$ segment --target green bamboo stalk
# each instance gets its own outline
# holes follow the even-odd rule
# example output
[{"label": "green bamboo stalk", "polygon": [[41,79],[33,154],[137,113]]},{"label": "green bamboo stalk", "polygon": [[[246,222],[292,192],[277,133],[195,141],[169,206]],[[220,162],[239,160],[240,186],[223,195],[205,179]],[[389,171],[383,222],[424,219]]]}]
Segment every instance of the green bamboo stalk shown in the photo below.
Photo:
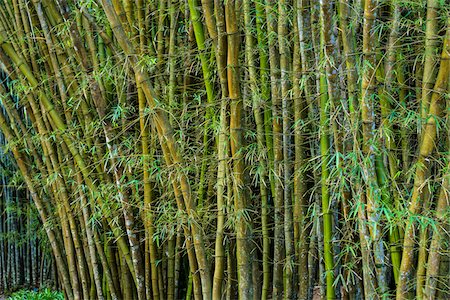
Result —
[{"label": "green bamboo stalk", "polygon": [[334,263],[333,252],[331,243],[332,239],[332,214],[330,208],[329,175],[330,177],[329,166],[330,161],[329,154],[330,148],[329,135],[327,134],[329,123],[329,119],[327,115],[328,108],[327,85],[325,75],[320,76],[321,87],[320,108],[320,146],[322,171],[321,180],[322,202],[323,225],[324,235],[324,249],[325,271],[326,281],[327,287],[326,291],[327,295],[327,299],[335,299],[335,291],[333,286],[334,278]]},{"label": "green bamboo stalk", "polygon": [[[332,239],[332,228],[333,224],[332,219],[331,204],[329,187],[330,181],[330,172],[329,168],[330,162],[330,138],[328,133],[330,124],[329,107],[336,97],[336,89],[335,82],[336,72],[332,71],[333,66],[331,65],[333,58],[333,45],[331,41],[333,37],[331,22],[332,11],[331,10],[331,3],[325,2],[321,2],[320,16],[321,26],[321,48],[325,49],[320,54],[321,60],[325,60],[327,63],[324,71],[321,71],[320,80],[320,124],[321,128],[320,141],[320,149],[322,157],[322,177],[321,181],[322,189],[322,205],[323,221],[325,273],[326,279],[326,295],[327,299],[334,299],[336,294],[333,284],[334,282],[334,259],[333,248],[331,243]],[[337,144],[339,141],[335,141]]]},{"label": "green bamboo stalk", "polygon": [[[201,63],[207,97],[207,102],[209,106],[211,106],[215,99],[215,95],[213,85],[212,73],[209,66],[209,62],[206,53],[205,35],[203,30],[203,26],[198,8],[197,0],[188,0],[190,15],[193,26],[197,47],[199,52],[198,54]],[[206,181],[207,162],[206,158],[208,154],[209,148],[208,144],[209,128],[211,121],[214,123],[214,115],[212,108],[208,107],[206,114],[205,128],[203,141],[205,146],[204,147],[199,186],[198,197],[199,197],[198,202],[199,206],[203,206],[205,181]],[[208,21],[211,18],[207,18]]]},{"label": "green bamboo stalk", "polygon": [[[252,5],[251,1],[246,0],[243,2],[244,12],[245,40],[245,49],[246,63],[248,67],[250,85],[250,89],[252,96],[253,113],[256,125],[258,149],[262,153],[264,153],[266,148],[264,132],[265,132],[263,116],[261,112],[261,108],[264,104],[264,100],[258,87],[258,81],[257,70],[255,66],[255,58],[254,53],[255,41],[251,30],[252,26],[252,15],[251,13]],[[263,278],[261,299],[267,299],[269,290],[270,275],[269,266],[270,244],[267,220],[268,208],[268,192],[266,187],[267,173],[267,167],[265,162],[266,156],[260,162],[260,183],[259,183],[261,202],[261,209],[263,245]]]},{"label": "green bamboo stalk", "polygon": [[[268,168],[272,168],[274,158],[273,151],[272,122],[270,96],[271,96],[270,81],[270,69],[268,55],[268,42],[267,31],[265,27],[266,21],[265,7],[264,6],[265,1],[258,1],[255,3],[256,17],[256,28],[258,45],[259,59],[259,69],[261,96],[264,101],[264,123],[266,139],[266,146],[269,160],[268,164]],[[273,176],[269,171],[269,179],[272,193],[273,195],[275,190]]]}]

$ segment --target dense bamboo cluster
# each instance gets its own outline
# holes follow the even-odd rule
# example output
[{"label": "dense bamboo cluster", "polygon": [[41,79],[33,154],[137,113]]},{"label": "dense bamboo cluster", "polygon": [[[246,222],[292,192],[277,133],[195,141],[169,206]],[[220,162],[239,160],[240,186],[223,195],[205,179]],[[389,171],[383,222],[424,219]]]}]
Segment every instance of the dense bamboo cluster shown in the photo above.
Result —
[{"label": "dense bamboo cluster", "polygon": [[[12,156],[0,150],[0,242],[0,292],[11,291],[22,288],[52,287],[56,287],[57,277],[51,250],[48,247],[48,243],[37,213],[32,201],[24,186],[20,184],[16,184],[20,176],[17,172]],[[0,133],[0,145],[5,146],[4,136]]]},{"label": "dense bamboo cluster", "polygon": [[15,158],[15,165],[21,176],[15,180],[26,189],[38,212],[50,245],[60,282],[67,299],[318,299],[445,299],[450,297],[449,212],[450,129],[449,122],[450,6],[447,1],[349,0],[334,1],[284,0],[4,0],[0,2],[0,67],[6,79],[1,84],[0,130],[8,141],[3,152]]}]

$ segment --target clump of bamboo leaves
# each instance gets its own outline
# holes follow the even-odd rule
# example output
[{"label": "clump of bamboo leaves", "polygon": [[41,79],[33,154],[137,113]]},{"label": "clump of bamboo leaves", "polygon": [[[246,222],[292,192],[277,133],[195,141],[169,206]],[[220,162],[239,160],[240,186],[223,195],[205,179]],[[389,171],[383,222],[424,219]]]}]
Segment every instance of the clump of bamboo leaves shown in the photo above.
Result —
[{"label": "clump of bamboo leaves", "polygon": [[58,280],[67,299],[311,299],[318,296],[328,299],[444,299],[450,297],[448,168],[449,136],[450,5],[446,1],[350,0],[333,1],[287,0],[167,0],[7,0],[0,2],[0,67],[3,79],[0,85],[0,129],[6,141],[0,163],[6,156],[13,158],[11,175],[7,180],[20,182],[35,207],[51,249]]}]

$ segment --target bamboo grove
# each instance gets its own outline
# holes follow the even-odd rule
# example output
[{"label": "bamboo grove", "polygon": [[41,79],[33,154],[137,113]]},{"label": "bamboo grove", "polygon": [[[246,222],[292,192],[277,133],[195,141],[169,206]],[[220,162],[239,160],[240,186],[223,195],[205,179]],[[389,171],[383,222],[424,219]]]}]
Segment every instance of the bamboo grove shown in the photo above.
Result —
[{"label": "bamboo grove", "polygon": [[[4,153],[0,149],[0,157],[2,157],[0,164],[1,189],[0,196],[0,291],[12,291],[22,287],[33,288],[40,286],[45,286],[50,287],[54,286],[56,277],[56,270],[44,231],[42,230],[37,211],[29,195],[24,187],[15,183],[20,180],[20,175],[17,171],[11,155]],[[5,145],[4,137],[0,133],[0,145]]]},{"label": "bamboo grove", "polygon": [[402,1],[396,0],[255,0],[4,0],[0,2],[0,67],[2,71],[0,129],[7,141],[2,157],[11,156],[20,176],[15,176],[16,185],[26,189],[39,215],[56,266],[59,284],[68,299],[444,299],[450,298],[449,216],[450,158],[449,80],[450,62],[450,4],[445,0]]}]

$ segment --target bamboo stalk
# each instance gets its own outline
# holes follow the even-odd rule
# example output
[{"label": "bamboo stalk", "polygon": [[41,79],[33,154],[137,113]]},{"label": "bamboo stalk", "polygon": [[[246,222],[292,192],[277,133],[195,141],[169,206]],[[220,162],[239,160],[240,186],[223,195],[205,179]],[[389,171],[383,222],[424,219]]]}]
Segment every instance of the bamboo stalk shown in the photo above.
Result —
[{"label": "bamboo stalk", "polygon": [[[413,192],[411,196],[409,208],[409,214],[414,215],[421,212],[422,204],[420,201],[423,183],[425,182],[429,164],[429,158],[434,150],[437,133],[437,123],[436,118],[442,114],[442,104],[443,94],[448,87],[449,68],[448,64],[449,60],[450,50],[449,30],[447,25],[447,30],[441,57],[441,61],[434,88],[429,109],[427,121],[424,129],[420,146],[420,151],[418,159],[416,163],[417,167],[415,172]],[[407,223],[405,231],[401,266],[400,267],[400,275],[396,293],[397,299],[407,299],[410,292],[409,287],[409,283],[412,278],[412,268],[414,256],[415,236],[415,224],[411,218]]]},{"label": "bamboo stalk", "polygon": [[377,8],[377,1],[366,1],[364,8],[363,43],[363,76],[361,86],[361,115],[363,126],[363,139],[364,171],[367,206],[368,227],[372,240],[369,246],[373,246],[375,267],[379,291],[380,295],[386,295],[387,291],[386,264],[380,226],[381,217],[379,212],[381,192],[376,180],[376,174],[374,146],[373,145],[375,118],[373,97],[376,91],[375,73],[376,69],[375,44],[373,40],[373,34],[374,18]]},{"label": "bamboo stalk", "polygon": [[[261,112],[261,108],[264,103],[258,87],[258,78],[255,63],[254,49],[255,45],[254,38],[250,29],[252,25],[251,20],[252,17],[251,12],[252,7],[250,1],[243,1],[244,11],[245,39],[245,45],[246,63],[248,66],[250,85],[250,89],[252,93],[252,97],[253,113],[256,125],[258,149],[261,153],[265,153],[265,138],[264,134],[265,130],[264,125],[263,116]],[[270,253],[269,248],[270,244],[267,221],[268,207],[268,192],[266,187],[267,173],[267,167],[265,163],[266,157],[262,157],[260,161],[260,185],[261,209],[263,244],[263,278],[261,298],[266,300],[268,295],[270,277],[269,264],[269,257]]]},{"label": "bamboo stalk", "polygon": [[427,3],[426,26],[425,37],[425,45],[423,71],[421,94],[422,95],[421,102],[421,118],[424,119],[428,116],[429,107],[431,102],[432,92],[432,88],[434,87],[436,75],[436,62],[438,39],[438,24],[437,20],[439,7],[439,2],[435,0],[428,0]]}]

